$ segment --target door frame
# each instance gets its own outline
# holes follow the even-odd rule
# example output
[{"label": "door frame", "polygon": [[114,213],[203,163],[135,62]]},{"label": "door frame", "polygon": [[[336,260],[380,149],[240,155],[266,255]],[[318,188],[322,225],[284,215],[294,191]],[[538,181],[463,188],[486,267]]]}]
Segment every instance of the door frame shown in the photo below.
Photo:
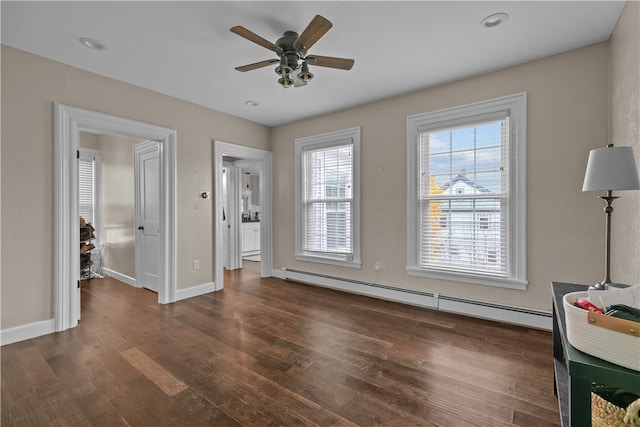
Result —
[{"label": "door frame", "polygon": [[79,135],[81,131],[113,133],[144,139],[154,140],[160,143],[161,196],[160,206],[160,243],[161,263],[158,302],[162,304],[174,302],[176,291],[176,153],[177,134],[175,130],[54,102],[54,240],[53,253],[54,313],[55,331],[62,331],[77,326],[80,313],[79,269],[78,264],[79,255],[78,192],[77,176],[78,172],[77,157],[79,146]]},{"label": "door frame", "polygon": [[[214,228],[215,232],[214,245],[215,254],[214,269],[215,291],[224,289],[223,247],[222,228],[222,179],[223,157],[228,156],[257,161],[260,165],[260,180],[259,185],[260,191],[261,227],[261,254],[260,273],[261,277],[268,277],[272,276],[273,260],[272,250],[273,244],[272,221],[272,194],[273,190],[272,165],[272,153],[268,151],[227,143],[222,141],[214,140],[213,178],[215,183],[214,214]],[[238,217],[235,224],[239,231],[240,218]]]}]

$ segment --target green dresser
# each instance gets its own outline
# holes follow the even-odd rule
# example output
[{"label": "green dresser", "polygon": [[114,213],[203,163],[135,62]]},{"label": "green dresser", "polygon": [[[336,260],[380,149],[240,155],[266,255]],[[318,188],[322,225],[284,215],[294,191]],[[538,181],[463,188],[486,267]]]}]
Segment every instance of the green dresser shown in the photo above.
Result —
[{"label": "green dresser", "polygon": [[640,373],[611,363],[589,355],[574,348],[567,340],[565,314],[562,297],[568,293],[586,291],[589,286],[573,284],[553,282],[551,286],[553,298],[553,349],[555,380],[555,392],[558,398],[560,408],[562,427],[585,427],[591,425],[591,388],[592,382],[626,389],[636,394],[640,394]]}]

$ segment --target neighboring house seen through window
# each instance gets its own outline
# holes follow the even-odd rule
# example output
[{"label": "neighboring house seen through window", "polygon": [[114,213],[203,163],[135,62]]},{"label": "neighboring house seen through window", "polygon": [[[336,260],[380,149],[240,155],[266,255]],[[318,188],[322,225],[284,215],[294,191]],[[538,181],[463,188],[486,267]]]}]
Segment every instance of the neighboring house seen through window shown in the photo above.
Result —
[{"label": "neighboring house seen through window", "polygon": [[523,289],[526,285],[525,204],[525,139],[526,93],[414,116],[408,118],[408,273],[414,275]]},{"label": "neighboring house seen through window", "polygon": [[301,260],[360,267],[359,217],[359,170],[360,136],[359,128],[322,135],[296,139],[296,257]]}]

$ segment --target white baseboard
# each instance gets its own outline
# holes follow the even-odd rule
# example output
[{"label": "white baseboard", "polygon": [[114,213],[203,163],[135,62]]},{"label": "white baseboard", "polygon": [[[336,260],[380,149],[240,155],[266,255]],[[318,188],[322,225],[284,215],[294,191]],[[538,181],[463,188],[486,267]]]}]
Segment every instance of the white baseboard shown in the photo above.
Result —
[{"label": "white baseboard", "polygon": [[11,328],[0,330],[0,345],[6,345],[48,334],[55,332],[55,320],[52,319],[32,323]]},{"label": "white baseboard", "polygon": [[104,274],[125,283],[130,285],[134,287],[138,287],[136,283],[136,279],[121,273],[115,271],[105,267],[103,269]]},{"label": "white baseboard", "polygon": [[313,285],[346,291],[382,299],[431,309],[440,310],[463,315],[519,325],[551,331],[552,327],[552,312],[545,311],[450,296],[439,293],[431,293],[411,290],[387,285],[370,283],[290,269],[274,270],[272,272],[272,276],[287,280],[292,280]]},{"label": "white baseboard", "polygon": [[286,273],[285,275],[286,270],[287,269],[283,268],[280,270],[272,269],[271,274],[272,277],[278,278],[284,280],[286,280]]},{"label": "white baseboard", "polygon": [[444,296],[440,295],[438,309],[443,311],[507,323],[520,325],[550,331],[552,330],[552,313],[544,311],[484,302],[475,300],[466,300],[454,297]]},{"label": "white baseboard", "polygon": [[215,291],[215,282],[210,282],[204,284],[198,285],[183,289],[176,289],[176,300],[177,301],[202,295]]}]

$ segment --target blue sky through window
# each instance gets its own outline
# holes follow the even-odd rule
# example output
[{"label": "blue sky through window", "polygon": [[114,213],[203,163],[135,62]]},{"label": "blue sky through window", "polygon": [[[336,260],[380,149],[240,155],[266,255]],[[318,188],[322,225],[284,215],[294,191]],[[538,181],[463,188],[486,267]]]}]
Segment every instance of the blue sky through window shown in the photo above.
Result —
[{"label": "blue sky through window", "polygon": [[503,129],[501,121],[494,121],[480,125],[446,129],[428,133],[428,148],[429,158],[428,173],[435,178],[437,185],[442,186],[449,182],[457,176],[464,170],[468,179],[485,188],[495,192],[501,192],[502,140]]}]

